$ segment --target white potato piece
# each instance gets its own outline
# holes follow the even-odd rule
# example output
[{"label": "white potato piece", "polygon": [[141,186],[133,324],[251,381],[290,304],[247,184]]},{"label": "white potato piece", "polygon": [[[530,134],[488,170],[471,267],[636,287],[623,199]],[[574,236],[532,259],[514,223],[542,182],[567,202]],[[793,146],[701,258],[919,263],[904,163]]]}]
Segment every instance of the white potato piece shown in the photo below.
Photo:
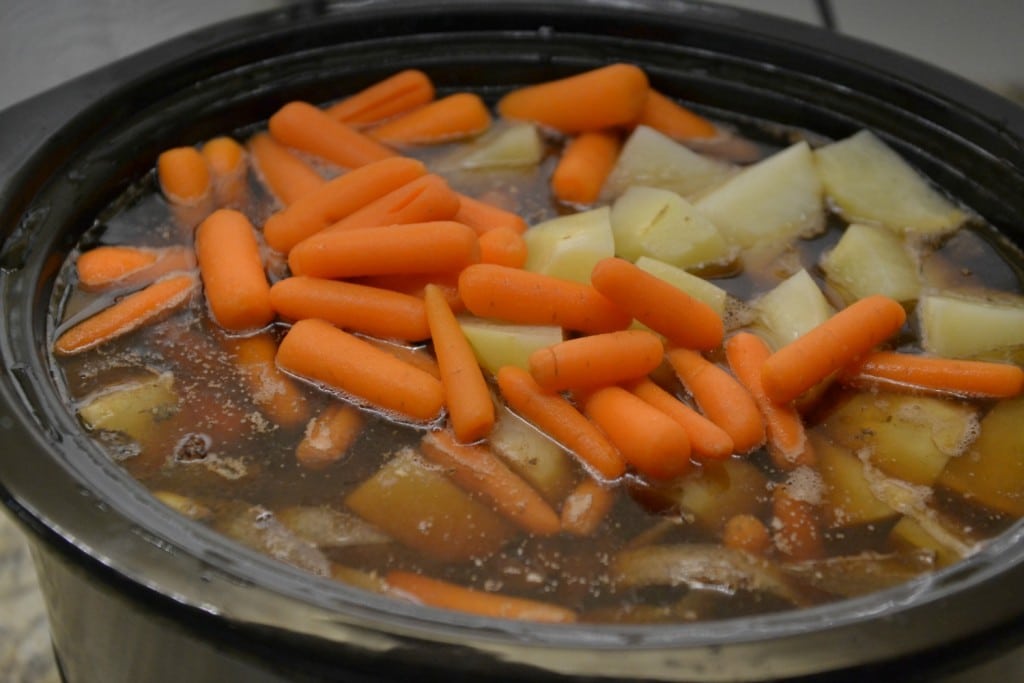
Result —
[{"label": "white potato piece", "polygon": [[755,313],[755,326],[773,349],[778,349],[800,337],[808,331],[824,322],[835,313],[835,309],[828,301],[815,281],[804,268],[752,302]]},{"label": "white potato piece", "polygon": [[822,258],[821,266],[829,282],[849,303],[874,294],[882,294],[903,303],[916,301],[921,292],[921,280],[918,267],[900,235],[884,227],[865,224],[853,224],[848,227],[835,247]]},{"label": "white potato piece", "polygon": [[534,487],[548,502],[557,505],[563,501],[575,484],[576,471],[573,459],[561,446],[513,413],[506,407],[498,407],[496,424],[487,438],[491,450],[504,460],[512,469]]},{"label": "white potato piece", "polygon": [[524,235],[529,255],[524,267],[527,270],[581,283],[589,284],[591,272],[595,264],[602,259],[614,255],[615,249],[610,217],[610,207],[603,206],[587,211],[558,217],[538,224],[530,228]]},{"label": "white potato piece", "polygon": [[987,297],[930,291],[921,296],[917,309],[923,348],[928,352],[941,356],[956,358],[1009,359],[1024,346],[1024,299],[1008,295]]},{"label": "white potato piece", "polygon": [[153,433],[157,422],[173,414],[178,408],[178,396],[175,390],[173,373],[161,373],[103,390],[86,401],[79,410],[80,417],[88,429],[122,432],[136,441],[143,441]]},{"label": "white potato piece", "polygon": [[495,375],[501,367],[508,365],[528,369],[528,357],[534,351],[563,341],[563,331],[561,327],[550,325],[522,325],[506,323],[469,316],[459,316],[458,320],[463,333],[471,345],[478,361],[485,371]]},{"label": "white potato piece", "polygon": [[516,122],[500,126],[471,147],[469,153],[457,160],[457,166],[466,169],[511,168],[537,165],[544,157],[544,143],[536,127],[532,124],[524,122]]}]

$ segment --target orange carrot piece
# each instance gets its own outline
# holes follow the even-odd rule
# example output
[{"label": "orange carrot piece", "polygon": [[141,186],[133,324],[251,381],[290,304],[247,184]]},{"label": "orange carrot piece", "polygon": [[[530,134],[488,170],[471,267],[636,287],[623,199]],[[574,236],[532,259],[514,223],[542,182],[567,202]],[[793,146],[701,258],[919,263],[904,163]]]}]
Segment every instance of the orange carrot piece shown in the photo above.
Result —
[{"label": "orange carrot piece", "polygon": [[704,139],[718,137],[719,131],[713,123],[652,88],[649,92],[639,119],[637,123],[654,129],[676,140]]},{"label": "orange carrot piece", "polygon": [[733,440],[734,450],[738,453],[746,453],[763,444],[766,435],[764,420],[754,399],[748,390],[727,371],[703,357],[699,352],[689,349],[673,348],[666,353],[669,362],[687,391],[691,394],[705,416],[724,430]]},{"label": "orange carrot piece", "polygon": [[726,521],[723,529],[722,542],[725,547],[745,551],[757,555],[764,555],[772,545],[771,533],[762,521],[750,514],[737,514]]},{"label": "orange carrot piece", "polygon": [[608,386],[595,391],[587,397],[584,407],[584,414],[604,432],[629,464],[642,475],[654,479],[670,479],[685,474],[690,468],[690,439],[683,427],[655,407],[619,386]]},{"label": "orange carrot piece", "polygon": [[672,418],[684,428],[689,436],[691,448],[691,457],[700,462],[727,459],[734,451],[733,439],[723,429],[690,407],[648,378],[645,378],[627,385],[628,389],[637,396]]},{"label": "orange carrot piece", "polygon": [[449,476],[463,489],[486,496],[500,513],[526,532],[542,536],[557,534],[561,528],[559,517],[538,492],[512,470],[486,446],[461,443],[449,430],[426,433],[421,442],[421,451],[426,458],[444,468]]},{"label": "orange carrot piece", "polygon": [[641,269],[623,258],[610,257],[601,260],[594,266],[591,276],[592,286],[650,329],[665,336],[672,345],[699,350],[710,350],[720,345],[724,337],[724,323],[713,308],[665,281]]},{"label": "orange carrot piece", "polygon": [[256,335],[232,339],[229,345],[235,357],[239,371],[249,389],[249,394],[256,405],[266,412],[268,417],[279,426],[288,429],[304,423],[309,417],[310,408],[308,400],[293,380],[278,369],[275,362],[278,343],[268,332]]},{"label": "orange carrot piece", "polygon": [[454,219],[471,227],[479,234],[500,228],[508,228],[521,234],[525,232],[528,228],[526,221],[518,215],[489,203],[460,193],[460,207]]},{"label": "orange carrot piece", "polygon": [[118,282],[154,264],[157,260],[160,252],[152,249],[123,246],[101,246],[82,253],[76,260],[76,270],[80,284],[83,288],[95,290]]},{"label": "orange carrot piece", "polygon": [[426,316],[446,395],[446,402],[454,433],[460,441],[469,443],[483,438],[489,434],[495,423],[495,410],[489,387],[473,350],[440,289],[434,285],[427,285],[425,291]]},{"label": "orange carrot piece", "polygon": [[577,617],[574,612],[566,608],[538,601],[476,590],[406,571],[392,570],[386,576],[386,581],[392,589],[428,606],[474,614],[487,617],[538,622],[567,623],[576,621]]},{"label": "orange carrot piece", "polygon": [[460,205],[459,197],[439,175],[428,174],[417,178],[360,208],[327,228],[331,231],[402,224],[419,223],[453,219]]},{"label": "orange carrot piece", "polygon": [[906,314],[899,302],[882,295],[873,295],[862,299],[841,310],[819,325],[775,352],[765,361],[762,374],[762,384],[767,395],[776,403],[786,403],[795,399],[806,391],[895,334],[905,322]]},{"label": "orange carrot piece", "polygon": [[557,393],[547,392],[538,385],[527,371],[514,366],[505,366],[498,371],[497,380],[500,392],[511,409],[573,453],[584,463],[606,480],[616,479],[625,473],[626,464],[622,455],[600,430],[567,400]]},{"label": "orange carrot piece", "polygon": [[405,294],[355,283],[302,276],[294,276],[276,282],[270,289],[270,305],[283,318],[294,321],[310,318],[321,318],[340,328],[381,338],[414,341],[426,340],[430,335],[424,303],[421,299]]},{"label": "orange carrot piece", "polygon": [[291,205],[301,197],[312,192],[327,182],[316,170],[267,133],[263,132],[255,135],[248,141],[248,149],[256,172],[272,195],[285,206]]},{"label": "orange carrot piece", "polygon": [[649,88],[647,77],[643,70],[633,65],[619,63],[592,70],[562,79],[525,87],[510,92],[498,101],[498,111],[505,118],[533,121],[567,134],[594,131],[635,124],[645,105]]},{"label": "orange carrot piece", "polygon": [[348,215],[413,180],[426,174],[427,170],[422,162],[404,157],[395,157],[371,163],[343,174],[325,183],[320,187],[302,196],[282,210],[270,216],[264,224],[264,235],[268,245],[279,252],[287,253],[300,241],[324,229]]},{"label": "orange carrot piece", "polygon": [[663,343],[658,336],[645,330],[634,329],[595,334],[576,338],[538,349],[529,355],[528,362],[531,374],[541,387],[549,391],[596,388],[644,377],[660,365],[664,355]]},{"label": "orange carrot piece", "polygon": [[1024,388],[1024,369],[1018,366],[1002,363],[943,358],[886,351],[875,351],[867,354],[845,368],[840,378],[843,383],[858,386],[881,386],[975,398],[1009,398],[1019,395]]},{"label": "orange carrot piece", "polygon": [[522,268],[526,263],[528,252],[527,244],[521,233],[509,227],[499,227],[480,234],[479,241],[481,252],[481,262],[495,264],[515,268]]},{"label": "orange carrot piece", "polygon": [[211,176],[215,196],[219,206],[239,206],[245,199],[248,164],[244,148],[232,138],[227,136],[219,136],[209,140],[202,145],[201,152],[207,163]]},{"label": "orange carrot piece", "polygon": [[365,423],[362,412],[348,403],[334,402],[329,405],[307,423],[303,438],[296,447],[296,458],[298,463],[306,469],[319,470],[337,462],[346,454],[358,437]]},{"label": "orange carrot piece", "polygon": [[212,188],[211,174],[206,160],[200,152],[193,147],[186,146],[166,150],[159,155],[157,163],[158,178],[163,195],[173,204],[185,206],[197,206],[210,197]]},{"label": "orange carrot piece", "polygon": [[381,339],[368,337],[364,340],[376,347],[421,370],[440,380],[441,376],[440,368],[432,354],[422,347],[412,347],[394,343]]},{"label": "orange carrot piece", "polygon": [[563,501],[560,514],[561,526],[563,532],[582,537],[594,535],[616,502],[616,491],[593,478],[586,476]]},{"label": "orange carrot piece", "polygon": [[367,134],[374,139],[394,146],[432,144],[452,141],[480,134],[488,129],[492,121],[488,108],[478,95],[471,93],[457,93],[431,102],[370,129]]},{"label": "orange carrot piece", "polygon": [[267,280],[253,226],[245,215],[233,209],[220,209],[205,219],[196,230],[196,254],[207,302],[213,318],[220,326],[233,331],[245,331],[264,327],[274,319],[274,312],[270,302],[270,286]]},{"label": "orange carrot piece", "polygon": [[288,264],[294,274],[326,278],[342,278],[374,275],[427,273],[456,271],[479,261],[479,245],[476,233],[465,225],[451,221],[435,221],[430,222],[336,231],[324,231],[311,236],[293,247],[289,253]]},{"label": "orange carrot piece", "polygon": [[597,201],[606,178],[611,171],[618,157],[621,147],[621,142],[617,134],[607,131],[583,132],[569,142],[564,149],[554,170],[551,180],[551,186],[554,196],[562,202],[579,205],[590,205]]},{"label": "orange carrot piece", "polygon": [[774,538],[775,546],[780,553],[789,559],[799,561],[819,558],[824,555],[823,540],[816,505],[809,501],[798,498],[789,490],[788,486],[783,485],[774,489],[772,499]]},{"label": "orange carrot piece", "polygon": [[294,101],[286,104],[270,117],[268,125],[270,133],[276,140],[285,145],[311,154],[343,168],[352,169],[396,155],[395,151],[332,117],[317,107],[305,102]]},{"label": "orange carrot piece", "polygon": [[376,287],[415,296],[422,299],[427,285],[432,283],[441,289],[450,307],[457,313],[463,311],[464,307],[458,293],[458,281],[460,270],[442,273],[426,273],[405,275],[401,274],[378,275],[356,278],[352,281],[369,286]]},{"label": "orange carrot piece", "polygon": [[91,349],[107,341],[135,330],[186,301],[199,283],[193,274],[179,274],[162,279],[119,300],[111,306],[75,325],[63,333],[54,344],[55,352],[64,355],[71,355]]},{"label": "orange carrot piece", "polygon": [[553,324],[571,330],[587,333],[598,333],[626,329],[632,318],[594,288],[587,285],[520,269],[491,264],[474,264],[463,270],[459,278],[459,294],[468,310],[477,316],[498,319],[521,324]]},{"label": "orange carrot piece", "polygon": [[729,338],[725,345],[726,357],[733,373],[753,396],[765,420],[768,449],[775,465],[781,469],[792,469],[801,465],[810,465],[816,462],[811,442],[807,438],[801,416],[792,404],[780,404],[773,401],[767,396],[762,385],[761,376],[764,363],[771,354],[771,349],[760,337],[748,332],[740,332]]},{"label": "orange carrot piece", "polygon": [[278,349],[277,363],[284,370],[365,402],[377,408],[420,423],[437,419],[443,409],[445,397],[442,383],[434,377],[359,338],[318,319],[308,319],[296,322],[283,339]]},{"label": "orange carrot piece", "polygon": [[338,120],[351,125],[363,125],[375,123],[404,113],[433,101],[435,94],[435,88],[430,78],[424,72],[414,69],[409,69],[394,74],[330,106],[326,110],[329,115]]}]

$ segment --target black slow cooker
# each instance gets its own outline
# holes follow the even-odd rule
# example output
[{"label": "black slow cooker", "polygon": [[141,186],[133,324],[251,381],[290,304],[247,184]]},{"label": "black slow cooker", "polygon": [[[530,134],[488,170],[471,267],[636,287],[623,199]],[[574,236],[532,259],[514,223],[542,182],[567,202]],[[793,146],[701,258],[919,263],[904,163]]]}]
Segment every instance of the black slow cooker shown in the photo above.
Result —
[{"label": "black slow cooker", "polygon": [[0,338],[0,499],[28,532],[50,618],[55,653],[67,681],[222,681],[541,680],[722,681],[779,680],[940,680],[1015,652],[1024,638],[1024,527],[1020,523],[965,562],[878,594],[803,611],[679,626],[538,625],[487,619],[404,604],[306,574],[253,552],[166,509],[89,441],[64,401],[47,356],[45,319],[56,271],[73,243],[105,205],[152,167],[160,150],[260,122],[289,100],[324,101],[407,67],[424,68],[442,89],[472,89],[492,100],[510,87],[555,78],[616,60],[642,65],[656,87],[719,119],[769,134],[774,124],[836,139],[869,127],[955,197],[979,212],[1011,242],[1024,246],[1024,111],[981,88],[908,58],[815,28],[758,14],[679,0],[506,0],[496,3],[461,0],[341,0],[250,16],[184,36],[68,83],[0,113],[0,300],[3,322]]}]

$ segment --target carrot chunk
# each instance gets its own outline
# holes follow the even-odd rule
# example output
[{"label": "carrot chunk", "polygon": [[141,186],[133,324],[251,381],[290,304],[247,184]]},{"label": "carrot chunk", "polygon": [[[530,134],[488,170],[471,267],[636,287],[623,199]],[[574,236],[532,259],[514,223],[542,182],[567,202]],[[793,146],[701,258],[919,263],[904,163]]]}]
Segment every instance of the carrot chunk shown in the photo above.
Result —
[{"label": "carrot chunk", "polygon": [[861,386],[881,386],[978,398],[1009,398],[1019,395],[1024,388],[1024,370],[1019,366],[1001,363],[944,358],[877,350],[864,356],[845,369],[840,378],[843,383]]},{"label": "carrot chunk", "polygon": [[621,141],[616,134],[606,131],[583,132],[568,143],[562,153],[551,179],[552,191],[556,198],[569,204],[588,205],[597,201],[606,178],[615,164],[621,148]]},{"label": "carrot chunk", "polygon": [[459,194],[460,206],[454,220],[470,226],[479,234],[498,228],[507,228],[522,234],[527,230],[528,226],[525,220],[517,214],[464,194]]},{"label": "carrot chunk", "polygon": [[254,402],[262,409],[273,422],[284,428],[293,428],[309,419],[310,408],[307,399],[293,380],[278,369],[275,363],[277,343],[268,332],[256,335],[234,339],[229,344],[234,354],[239,371],[247,385]]},{"label": "carrot chunk", "polygon": [[330,106],[326,110],[329,115],[338,120],[351,125],[365,125],[375,123],[407,112],[433,101],[435,94],[435,88],[429,76],[419,69],[407,69],[392,75]]},{"label": "carrot chunk", "polygon": [[478,95],[470,93],[457,93],[429,103],[381,124],[369,130],[368,136],[393,146],[428,144],[446,142],[476,135],[485,131],[491,125],[491,117],[486,105]]},{"label": "carrot chunk", "polygon": [[327,182],[315,169],[265,132],[254,135],[247,144],[254,168],[259,177],[273,196],[285,206],[291,205],[300,198],[312,192]]},{"label": "carrot chunk", "polygon": [[562,503],[560,515],[562,531],[577,536],[590,536],[594,535],[613,507],[616,500],[615,490],[588,476],[583,479],[569,494]]},{"label": "carrot chunk", "polygon": [[343,168],[352,169],[396,155],[395,151],[333,118],[322,110],[308,103],[295,101],[288,103],[271,116],[269,123],[270,134],[281,143],[321,158]]},{"label": "carrot chunk", "polygon": [[691,448],[691,455],[695,460],[703,462],[726,459],[734,452],[733,440],[723,429],[690,407],[648,378],[644,378],[626,385],[635,395],[663,412],[682,426],[689,436]]},{"label": "carrot chunk", "polygon": [[302,439],[296,447],[296,458],[300,465],[310,470],[319,470],[339,461],[351,447],[358,437],[365,423],[363,415],[358,409],[346,403],[336,402],[331,404],[308,422]]},{"label": "carrot chunk", "polygon": [[719,135],[717,127],[710,121],[678,103],[652,88],[648,93],[638,124],[647,126],[677,140],[702,139],[713,138]]},{"label": "carrot chunk", "polygon": [[439,175],[429,174],[417,178],[360,208],[327,228],[333,231],[367,227],[376,227],[400,224],[418,223],[453,219],[457,213],[460,205],[459,197]]},{"label": "carrot chunk", "polygon": [[521,233],[509,227],[499,227],[479,234],[479,241],[481,252],[481,262],[516,268],[522,268],[526,263],[528,252],[527,244]]},{"label": "carrot chunk", "polygon": [[539,385],[549,391],[596,388],[639,378],[645,376],[661,364],[664,354],[664,349],[661,339],[653,333],[642,330],[624,330],[580,337],[535,350],[528,358],[530,372]]},{"label": "carrot chunk", "polygon": [[171,203],[187,206],[198,205],[209,197],[212,189],[212,180],[207,161],[199,151],[192,147],[185,146],[166,150],[159,155],[157,163],[157,172],[162,192]]}]

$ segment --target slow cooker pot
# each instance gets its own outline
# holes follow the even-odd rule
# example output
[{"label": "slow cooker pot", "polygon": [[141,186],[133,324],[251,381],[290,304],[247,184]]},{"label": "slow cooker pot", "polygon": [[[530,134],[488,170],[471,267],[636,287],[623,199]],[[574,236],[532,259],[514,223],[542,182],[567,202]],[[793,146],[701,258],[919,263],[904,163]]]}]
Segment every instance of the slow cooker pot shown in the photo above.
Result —
[{"label": "slow cooker pot", "polygon": [[288,100],[324,101],[409,66],[425,69],[442,89],[469,88],[491,98],[516,85],[552,79],[615,60],[642,65],[656,87],[734,125],[770,137],[775,123],[835,139],[869,127],[954,196],[981,213],[1011,244],[1024,244],[1024,111],[985,90],[910,59],[818,29],[753,13],[689,2],[648,0],[530,1],[367,0],[304,5],[236,20],[171,41],[0,112],[0,305],[4,322],[0,336],[0,498],[29,534],[50,618],[55,652],[67,681],[355,681],[456,679],[499,680],[771,680],[785,678],[844,680],[936,680],[977,666],[1014,652],[1024,638],[1024,524],[1018,524],[966,562],[878,594],[803,611],[679,626],[550,626],[499,621],[404,604],[311,576],[246,549],[167,510],[116,465],[83,433],[65,402],[48,358],[45,320],[56,271],[74,241],[117,194],[151,168],[159,150],[261,122]]}]

